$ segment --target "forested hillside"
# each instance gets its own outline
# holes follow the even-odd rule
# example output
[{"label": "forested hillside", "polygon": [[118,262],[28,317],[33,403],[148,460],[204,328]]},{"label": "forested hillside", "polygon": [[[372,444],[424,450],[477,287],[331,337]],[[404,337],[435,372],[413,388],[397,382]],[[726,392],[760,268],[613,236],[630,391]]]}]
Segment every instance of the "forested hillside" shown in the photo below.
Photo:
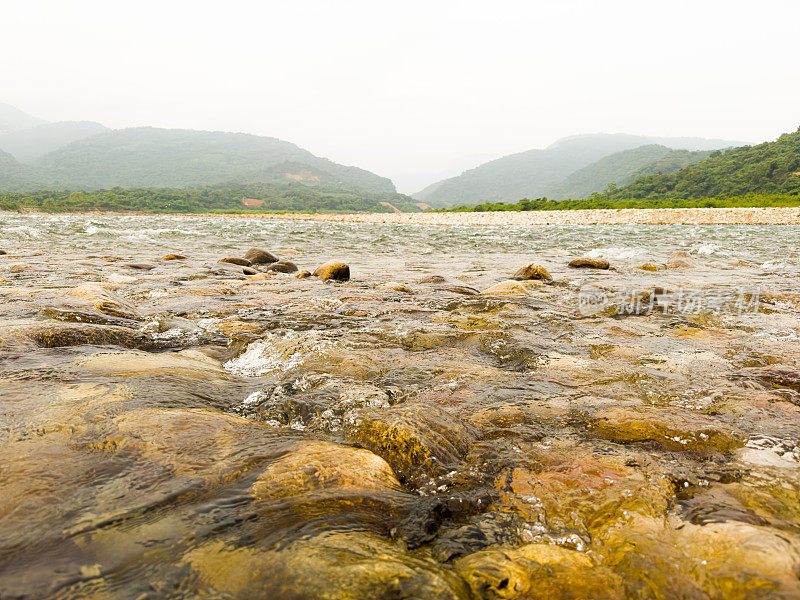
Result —
[{"label": "forested hillside", "polygon": [[639,178],[634,182],[619,188],[612,187],[603,193],[590,196],[589,200],[617,202],[647,199],[687,199],[742,196],[750,194],[767,195],[800,195],[800,128],[796,133],[785,134],[773,142],[768,142],[754,146],[745,146],[712,153],[707,159],[670,174],[655,174]]},{"label": "forested hillside", "polygon": [[[75,142],[46,155],[34,163],[36,187],[48,189],[73,189],[115,187],[183,187],[213,185],[221,182],[235,180],[281,183],[297,182],[314,186],[323,180],[326,187],[377,193],[395,193],[392,181],[361,169],[344,166],[316,156],[294,144],[273,138],[237,133],[147,128],[134,128],[110,131]],[[303,168],[317,169],[316,173],[307,176],[302,172]],[[289,166],[278,168],[283,162]]]},{"label": "forested hillside", "polygon": [[584,198],[594,192],[604,190],[611,183],[619,186],[629,183],[646,174],[655,173],[671,173],[691,164],[698,162],[709,156],[711,151],[674,150],[662,145],[652,144],[629,150],[622,151],[603,158],[596,162],[575,172],[559,183],[548,187],[545,195],[549,198],[559,200],[573,198]]},{"label": "forested hillside", "polygon": [[[442,206],[488,202],[515,202],[524,197],[531,198],[545,196],[549,190],[577,171],[613,154],[647,145],[657,144],[677,149],[704,150],[727,147],[734,144],[721,140],[711,140],[700,138],[664,138],[623,134],[590,134],[561,139],[544,150],[533,150],[504,157],[464,172],[462,175],[436,183],[412,196],[435,206]],[[603,190],[609,181],[601,181],[594,190]]]}]

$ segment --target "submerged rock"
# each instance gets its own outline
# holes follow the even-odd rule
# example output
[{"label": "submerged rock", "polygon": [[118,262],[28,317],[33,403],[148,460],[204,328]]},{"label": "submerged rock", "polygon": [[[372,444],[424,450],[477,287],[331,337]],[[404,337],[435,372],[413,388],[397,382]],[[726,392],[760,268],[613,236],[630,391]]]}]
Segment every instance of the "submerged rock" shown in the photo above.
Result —
[{"label": "submerged rock", "polygon": [[589,268],[606,270],[610,268],[610,264],[606,259],[589,257],[583,257],[574,259],[568,263],[568,267],[573,268]]},{"label": "submerged rock", "polygon": [[697,262],[687,251],[676,251],[671,254],[665,266],[665,267],[670,269],[685,268],[694,268],[698,266]]},{"label": "submerged rock", "polygon": [[590,435],[625,444],[654,443],[668,450],[714,450],[722,452],[729,452],[743,445],[743,440],[728,427],[707,416],[688,412],[664,409],[633,410],[620,407],[606,410],[590,423]]},{"label": "submerged rock", "polygon": [[294,277],[301,279],[311,277],[311,275],[310,271],[306,270],[301,270],[296,273],[295,273]]},{"label": "submerged rock", "polygon": [[140,318],[135,306],[130,302],[98,284],[87,283],[71,289],[67,293],[72,296],[86,301],[91,305],[94,310],[108,315],[122,318],[135,320]]},{"label": "submerged rock", "polygon": [[334,260],[325,263],[317,268],[314,272],[313,275],[324,280],[348,281],[350,278],[350,269],[348,265],[341,261]]},{"label": "submerged rock", "polygon": [[164,256],[163,255],[162,260],[170,261],[175,260],[185,260],[186,258],[185,256],[178,254],[168,254]]},{"label": "submerged rock", "polygon": [[265,271],[269,271],[283,273],[293,273],[298,271],[297,265],[292,262],[283,260],[269,264],[265,269]]},{"label": "submerged rock", "polygon": [[512,280],[508,280],[496,284],[482,291],[482,294],[491,295],[530,295],[530,292],[527,286],[519,281]]},{"label": "submerged rock", "polygon": [[248,267],[251,265],[251,261],[243,258],[235,257],[227,257],[219,260],[218,262],[223,263],[228,263],[241,266]]},{"label": "submerged rock", "polygon": [[280,259],[269,251],[257,248],[250,248],[243,257],[253,264],[267,264],[277,262]]},{"label": "submerged rock", "polygon": [[374,533],[350,529],[341,531],[321,531],[311,535],[296,536],[286,540],[277,547],[238,547],[234,543],[211,542],[194,549],[185,556],[185,563],[199,579],[203,586],[237,599],[266,598],[304,600],[418,599],[433,600],[471,600],[472,596],[465,582],[450,569],[443,569],[434,561],[405,552],[401,544],[390,541]]},{"label": "submerged rock", "polygon": [[535,280],[552,281],[553,279],[545,267],[541,265],[533,263],[531,263],[519,269],[511,278],[515,280]]},{"label": "submerged rock", "polygon": [[436,474],[461,461],[478,438],[478,432],[476,428],[437,406],[425,403],[399,405],[389,409],[359,411],[353,414],[345,430],[347,437],[384,458],[401,478],[407,478],[419,473]]},{"label": "submerged rock", "polygon": [[16,346],[32,345],[44,348],[51,348],[84,345],[112,345],[130,348],[149,348],[155,346],[152,338],[146,334],[124,327],[88,324],[60,323],[58,324],[38,324],[8,328],[0,334],[0,348],[12,349]]},{"label": "submerged rock", "polygon": [[106,325],[114,325],[131,328],[136,328],[140,326],[142,322],[133,319],[113,316],[100,312],[83,302],[66,299],[45,304],[41,308],[43,314],[53,319],[66,322],[83,323]]},{"label": "submerged rock", "polygon": [[581,552],[546,544],[531,544],[515,549],[484,550],[456,560],[455,567],[459,575],[466,581],[477,598],[508,599],[534,598],[539,599],[565,599],[622,600],[627,597],[623,591],[621,578],[609,569],[596,565],[590,557]]},{"label": "submerged rock", "polygon": [[382,283],[377,286],[378,289],[401,292],[408,294],[412,294],[413,290],[407,285],[403,283],[392,281]]},{"label": "submerged rock", "polygon": [[429,275],[419,280],[419,283],[423,284],[438,283],[443,283],[447,281],[445,277],[438,275]]},{"label": "submerged rock", "polygon": [[157,266],[149,263],[126,263],[121,266],[137,270],[153,270]]}]

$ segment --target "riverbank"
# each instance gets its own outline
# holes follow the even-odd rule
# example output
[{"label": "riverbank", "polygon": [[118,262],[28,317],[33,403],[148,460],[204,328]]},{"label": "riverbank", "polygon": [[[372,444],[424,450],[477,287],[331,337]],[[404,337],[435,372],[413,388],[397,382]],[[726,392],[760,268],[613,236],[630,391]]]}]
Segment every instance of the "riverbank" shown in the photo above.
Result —
[{"label": "riverbank", "polygon": [[297,213],[276,214],[272,213],[256,214],[211,214],[203,216],[236,217],[314,221],[439,225],[589,225],[648,224],[656,225],[671,224],[696,224],[719,225],[737,224],[770,225],[800,224],[800,207],[748,207],[744,208],[688,208],[666,209],[609,209],[553,211],[459,213],[440,213],[436,212],[414,213],[301,214]]}]

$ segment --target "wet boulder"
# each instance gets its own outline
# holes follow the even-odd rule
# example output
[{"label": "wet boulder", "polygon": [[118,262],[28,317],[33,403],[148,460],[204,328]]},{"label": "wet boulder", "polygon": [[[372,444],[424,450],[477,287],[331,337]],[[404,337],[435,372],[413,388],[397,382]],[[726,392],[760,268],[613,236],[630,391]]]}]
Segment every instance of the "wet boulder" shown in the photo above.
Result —
[{"label": "wet boulder", "polygon": [[186,258],[185,256],[178,254],[168,254],[164,256],[163,255],[162,260],[168,261],[179,260],[185,260]]},{"label": "wet boulder", "polygon": [[660,265],[650,262],[638,266],[637,269],[652,272],[656,272],[666,267]]},{"label": "wet boulder", "polygon": [[531,263],[519,269],[511,278],[515,280],[535,280],[552,281],[553,279],[547,269],[541,265],[533,263]]},{"label": "wet boulder", "polygon": [[256,265],[261,264],[268,264],[278,262],[280,259],[269,251],[257,248],[251,248],[245,253],[244,258],[248,260],[252,264]]},{"label": "wet boulder", "polygon": [[298,271],[297,265],[292,262],[284,260],[274,262],[268,265],[264,270],[270,272],[287,273],[294,273]]},{"label": "wet boulder", "polygon": [[311,277],[311,275],[310,271],[306,270],[301,270],[297,272],[296,272],[294,276],[295,277],[299,279],[303,279]]},{"label": "wet boulder", "polygon": [[257,504],[291,503],[295,510],[310,510],[313,505],[317,505],[317,511],[323,509],[329,512],[352,510],[355,504],[380,505],[381,511],[393,512],[400,509],[407,497],[390,466],[383,459],[367,450],[353,448],[329,442],[316,440],[299,441],[289,453],[269,464],[252,485],[251,492]]},{"label": "wet boulder", "polygon": [[251,261],[247,259],[236,257],[226,257],[219,260],[218,262],[223,263],[228,263],[241,266],[248,267],[251,265]]},{"label": "wet boulder", "polygon": [[476,598],[507,599],[531,598],[544,599],[590,598],[594,600],[622,600],[627,597],[624,593],[621,578],[607,568],[595,564],[591,557],[582,552],[547,544],[529,544],[516,549],[487,549],[456,560],[455,567],[458,574],[467,582]]},{"label": "wet boulder", "polygon": [[610,269],[610,264],[606,259],[589,257],[583,257],[574,259],[568,263],[568,267],[573,268],[587,268],[605,270]]},{"label": "wet boulder", "polygon": [[434,475],[440,473],[456,464],[460,463],[479,436],[476,428],[438,406],[425,403],[400,404],[390,409],[358,411],[352,414],[344,432],[348,438],[384,458],[401,478],[408,478],[418,474]]},{"label": "wet boulder", "polygon": [[350,269],[348,265],[341,261],[332,260],[327,262],[320,266],[314,271],[313,275],[324,280],[349,281],[350,277]]},{"label": "wet boulder", "polygon": [[239,544],[213,541],[191,550],[183,560],[204,591],[215,590],[224,597],[241,599],[260,598],[282,598],[300,600],[408,599],[467,600],[473,597],[463,580],[450,569],[444,569],[432,560],[405,552],[402,545],[379,535],[350,527],[344,530],[324,530],[309,534],[288,536],[281,544],[271,547],[243,547]]}]

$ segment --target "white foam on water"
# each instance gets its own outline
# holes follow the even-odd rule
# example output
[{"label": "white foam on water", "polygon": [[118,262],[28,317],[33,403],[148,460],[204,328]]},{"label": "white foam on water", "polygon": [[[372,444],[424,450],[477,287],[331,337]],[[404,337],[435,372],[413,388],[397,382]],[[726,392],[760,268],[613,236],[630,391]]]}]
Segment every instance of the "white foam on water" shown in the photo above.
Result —
[{"label": "white foam on water", "polygon": [[316,331],[297,332],[289,331],[285,335],[269,334],[263,339],[250,343],[243,354],[227,362],[222,366],[231,373],[241,376],[260,376],[276,372],[284,372],[299,366],[307,361],[319,356],[336,347],[336,343],[323,337]]},{"label": "white foam on water", "polygon": [[630,260],[646,258],[647,254],[644,249],[632,247],[607,247],[603,248],[595,248],[583,254],[585,256],[595,258],[605,258],[609,260]]}]

